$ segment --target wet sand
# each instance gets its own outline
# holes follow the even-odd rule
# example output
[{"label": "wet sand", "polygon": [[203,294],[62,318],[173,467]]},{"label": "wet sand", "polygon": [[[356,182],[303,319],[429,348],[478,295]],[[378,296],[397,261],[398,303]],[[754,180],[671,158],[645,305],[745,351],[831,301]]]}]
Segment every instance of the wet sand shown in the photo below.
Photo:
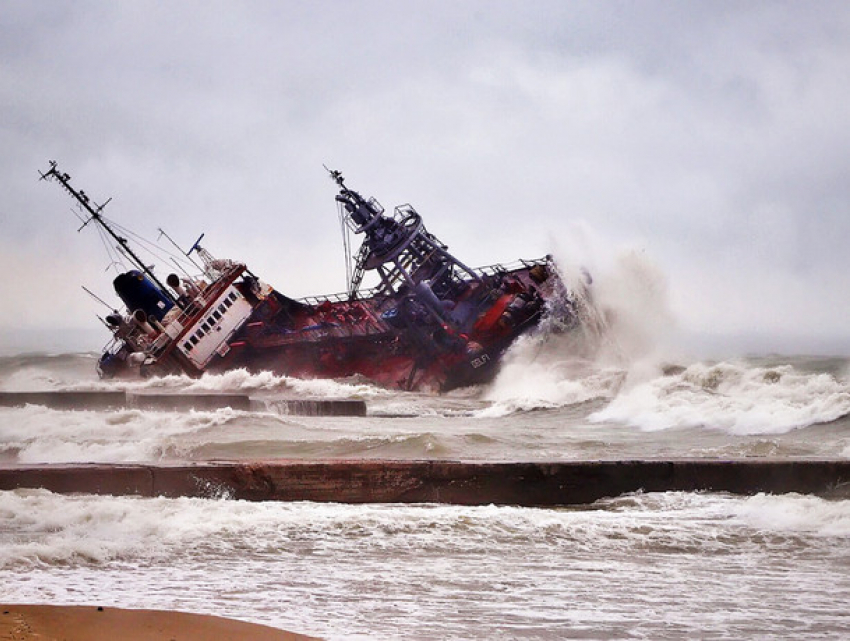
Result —
[{"label": "wet sand", "polygon": [[117,639],[124,641],[203,641],[214,639],[218,641],[239,641],[248,639],[258,641],[301,641],[315,638],[256,624],[212,616],[169,611],[147,610],[133,610],[94,606],[4,605],[0,605],[0,641],[113,641]]}]

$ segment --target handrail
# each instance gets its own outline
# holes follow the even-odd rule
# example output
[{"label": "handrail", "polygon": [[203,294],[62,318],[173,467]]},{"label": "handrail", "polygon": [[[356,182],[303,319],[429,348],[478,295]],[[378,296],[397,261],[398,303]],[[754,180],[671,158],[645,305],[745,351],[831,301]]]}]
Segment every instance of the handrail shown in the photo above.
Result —
[{"label": "handrail", "polygon": [[[383,291],[381,287],[376,287],[365,290],[359,291],[357,297],[353,298],[346,292],[341,292],[327,295],[311,296],[295,299],[299,302],[311,305],[317,305],[327,301],[334,302],[347,302],[362,299],[367,299],[378,295]],[[508,272],[539,265],[544,266],[550,262],[548,257],[536,259],[519,259],[506,264],[497,263],[473,269],[474,271],[483,275],[494,275]]]}]

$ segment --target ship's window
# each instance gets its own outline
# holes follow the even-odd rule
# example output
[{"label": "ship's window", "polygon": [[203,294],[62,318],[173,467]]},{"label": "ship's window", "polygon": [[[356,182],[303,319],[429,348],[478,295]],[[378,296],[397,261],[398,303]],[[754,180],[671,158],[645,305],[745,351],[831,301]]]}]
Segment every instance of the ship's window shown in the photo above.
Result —
[{"label": "ship's window", "polygon": [[199,340],[199,338],[196,333],[196,335],[193,335],[190,339],[190,341],[192,345],[193,346],[197,344]]},{"label": "ship's window", "polygon": [[229,298],[224,301],[224,304],[226,308],[230,308],[232,305],[233,304],[231,299]]},{"label": "ship's window", "polygon": [[224,304],[220,304],[218,307],[218,311],[222,314],[224,314],[226,310],[226,306]]},{"label": "ship's window", "polygon": [[196,333],[196,336],[200,338],[204,336],[205,335],[205,331],[203,328],[199,328]]},{"label": "ship's window", "polygon": [[232,291],[229,295],[229,299],[233,301],[236,301],[237,297],[237,295],[233,292]]},{"label": "ship's window", "polygon": [[209,318],[203,322],[201,326],[201,328],[205,331],[209,331],[210,328],[209,323],[210,325],[210,320]]},{"label": "ship's window", "polygon": [[216,321],[220,320],[221,316],[221,313],[217,310],[213,312],[213,317]]},{"label": "ship's window", "polygon": [[184,350],[187,351],[191,351],[193,347],[192,343],[190,341],[186,341],[183,345]]}]

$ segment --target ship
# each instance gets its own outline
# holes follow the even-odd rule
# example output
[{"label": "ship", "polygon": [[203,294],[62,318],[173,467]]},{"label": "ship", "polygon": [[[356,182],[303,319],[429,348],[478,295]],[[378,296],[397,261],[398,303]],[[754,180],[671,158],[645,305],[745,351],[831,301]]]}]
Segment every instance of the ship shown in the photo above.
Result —
[{"label": "ship", "polygon": [[[96,365],[101,378],[182,374],[193,377],[240,368],[302,378],[365,379],[392,389],[439,392],[492,381],[507,350],[519,337],[539,327],[544,318],[551,317],[561,332],[580,325],[579,297],[567,288],[552,256],[472,269],[455,257],[444,243],[426,229],[421,215],[409,204],[398,206],[390,215],[374,197],[366,198],[348,186],[340,171],[327,170],[339,191],[335,197],[343,233],[347,262],[347,290],[334,295],[291,298],[263,281],[242,262],[214,257],[201,243],[203,235],[183,255],[195,269],[169,273],[163,282],[133,248],[120,227],[102,215],[108,201],[99,206],[83,191],[71,186],[71,177],[50,160],[49,169],[39,173],[42,179],[60,184],[76,202],[85,227],[93,222],[115,243],[123,264],[112,285],[123,306],[100,319],[112,335]],[[355,253],[352,240],[363,238]],[[378,284],[364,287],[365,277]]]}]

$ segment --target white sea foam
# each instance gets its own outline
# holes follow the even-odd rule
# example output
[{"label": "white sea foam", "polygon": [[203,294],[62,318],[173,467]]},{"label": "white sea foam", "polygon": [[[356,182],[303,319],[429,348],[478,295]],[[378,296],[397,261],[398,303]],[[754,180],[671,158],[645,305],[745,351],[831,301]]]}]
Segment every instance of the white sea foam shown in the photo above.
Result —
[{"label": "white sea foam", "polygon": [[673,324],[667,300],[665,279],[658,268],[641,253],[629,251],[620,255],[613,266],[599,269],[589,287],[576,268],[565,271],[564,279],[576,297],[577,309],[583,321],[580,329],[563,333],[550,331],[552,327],[544,321],[540,331],[516,342],[506,356],[497,378],[483,396],[494,404],[478,416],[503,416],[516,411],[567,406],[592,400],[612,398],[626,379],[638,379],[658,373],[665,336]]},{"label": "white sea foam", "polygon": [[505,416],[515,412],[574,405],[592,400],[610,398],[614,395],[625,377],[625,371],[617,368],[595,369],[593,364],[566,356],[559,348],[561,341],[568,341],[569,337],[557,336],[544,339],[540,337],[527,337],[520,342],[506,359],[503,371],[482,396],[492,405],[474,413],[478,417],[492,417]]},{"label": "white sea foam", "polygon": [[366,384],[352,384],[325,379],[303,379],[282,375],[276,375],[270,372],[251,373],[244,369],[237,369],[218,374],[206,374],[198,379],[185,382],[185,390],[190,391],[288,392],[301,396],[355,398],[375,396],[382,392],[379,388]]},{"label": "white sea foam", "polygon": [[39,406],[28,406],[23,408],[0,408],[0,450],[16,452],[16,461],[23,463],[100,462],[158,460],[164,457],[177,458],[189,453],[192,444],[189,435],[221,426],[243,415],[231,409],[225,408],[210,412],[151,412],[129,409],[112,412],[76,411],[68,412],[52,410]]},{"label": "white sea foam", "polygon": [[[624,551],[637,545],[674,546],[688,544],[731,547],[752,536],[793,533],[829,537],[850,537],[850,503],[800,495],[738,497],[684,493],[639,494],[601,501],[591,510],[558,510],[492,506],[470,507],[446,505],[412,506],[255,502],[214,499],[117,497],[55,494],[42,490],[0,491],[0,567],[23,563],[102,563],[118,559],[147,561],[175,557],[224,557],[237,552],[251,555],[277,553],[306,540],[331,552],[366,546],[470,552],[485,547],[521,547],[531,541],[547,541],[547,545]],[[716,531],[730,530],[743,539],[716,538]],[[683,531],[682,524],[703,522],[702,530]]]},{"label": "white sea foam", "polygon": [[738,363],[723,362],[716,364],[699,363],[691,365],[679,374],[658,377],[622,390],[606,408],[591,415],[590,420],[596,422],[618,422],[633,425],[646,430],[659,430],[677,427],[705,427],[721,429],[733,434],[776,434],[818,423],[830,422],[850,413],[850,386],[828,374],[799,373],[790,365],[767,368]]},{"label": "white sea foam", "polygon": [[372,398],[388,394],[387,390],[367,383],[352,383],[327,379],[301,379],[284,375],[277,375],[268,371],[252,373],[243,368],[239,368],[218,374],[207,373],[196,379],[185,375],[170,375],[141,380],[85,381],[63,385],[64,389],[83,390],[105,390],[114,389],[136,391],[237,392],[250,393],[279,393],[293,396],[327,398]]},{"label": "white sea foam", "polygon": [[748,498],[741,503],[736,511],[737,517],[744,521],[748,527],[765,532],[791,534],[804,534],[822,537],[850,537],[850,500],[833,501],[807,495],[761,495]]},{"label": "white sea foam", "polygon": [[[593,636],[628,638],[638,620],[647,638],[713,637],[746,638],[756,629],[766,638],[785,638],[790,631],[839,630],[846,625],[846,606],[842,597],[850,501],[830,502],[798,496],[745,498],[687,493],[633,495],[601,501],[590,509],[551,510],[493,506],[399,505],[351,505],[121,497],[57,496],[41,490],[0,492],[0,600],[109,605],[138,608],[163,607],[247,618],[332,639],[400,638],[453,638],[516,636],[533,637],[591,631]],[[718,618],[730,605],[748,617]],[[510,612],[510,628],[485,622],[501,621]],[[782,618],[766,615],[780,606]]]}]

